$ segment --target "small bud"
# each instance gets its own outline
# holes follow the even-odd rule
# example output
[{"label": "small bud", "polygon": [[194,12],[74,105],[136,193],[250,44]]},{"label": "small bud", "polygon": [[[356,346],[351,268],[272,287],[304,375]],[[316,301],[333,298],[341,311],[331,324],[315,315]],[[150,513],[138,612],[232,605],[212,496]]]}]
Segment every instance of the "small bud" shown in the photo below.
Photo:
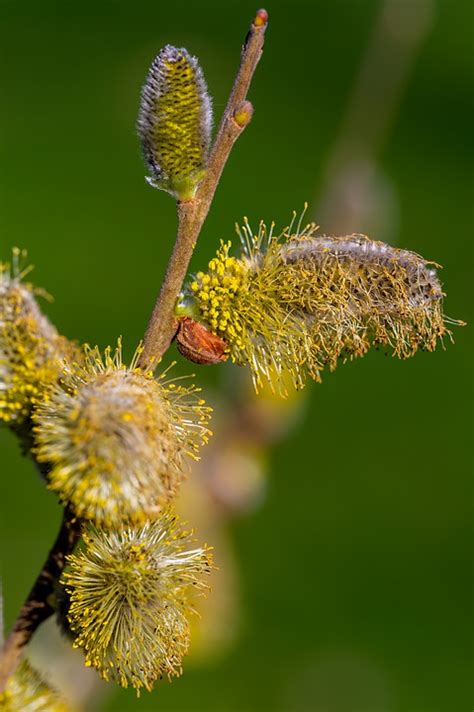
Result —
[{"label": "small bud", "polygon": [[240,104],[240,106],[235,110],[233,118],[239,127],[243,128],[249,124],[252,118],[254,109],[250,101],[245,101]]},{"label": "small bud", "polygon": [[253,21],[253,25],[256,27],[261,27],[267,25],[268,21],[268,12],[264,9],[263,8],[258,10],[255,17]]},{"label": "small bud", "polygon": [[186,49],[166,45],[153,62],[141,94],[141,104],[137,125],[145,161],[151,174],[147,180],[152,186],[169,192],[181,201],[193,198],[198,185],[205,173],[209,151],[212,122],[212,108],[203,74],[196,58],[190,56]]},{"label": "small bud", "polygon": [[34,416],[35,426],[36,454],[38,461],[50,464],[49,487],[57,492],[63,502],[70,504],[78,517],[93,520],[98,526],[113,526],[125,521],[140,523],[146,518],[155,517],[176,493],[183,478],[184,456],[196,457],[201,444],[207,441],[210,432],[207,427],[211,411],[197,395],[200,390],[166,380],[166,372],[158,381],[136,367],[137,353],[129,368],[122,364],[120,345],[113,354],[107,349],[103,358],[97,349],[85,348],[84,363],[66,365],[61,382],[50,389],[48,399],[39,406]]},{"label": "small bud", "polygon": [[395,248],[360,235],[341,237],[315,236],[316,225],[311,224],[293,234],[290,228],[278,237],[262,223],[256,236],[247,222],[239,233],[244,249],[239,258],[230,255],[230,243],[222,244],[207,270],[194,276],[183,292],[183,302],[196,319],[227,344],[232,361],[251,368],[256,389],[260,389],[265,381],[271,383],[280,377],[280,392],[285,393],[284,374],[290,373],[296,388],[302,387],[307,374],[319,382],[323,368],[335,369],[338,362],[364,355],[371,345],[385,344],[398,357],[407,358],[420,349],[432,351],[444,336],[450,336],[442,308],[443,293],[434,264],[409,251]]},{"label": "small bud", "polygon": [[204,365],[213,365],[227,360],[228,356],[228,348],[225,341],[208,330],[201,324],[188,317],[182,317],[179,321],[179,329],[176,337],[178,349],[183,356],[192,362]]},{"label": "small bud", "polygon": [[84,650],[86,666],[94,666],[104,680],[113,681],[124,687],[131,685],[139,692],[143,688],[151,690],[156,680],[165,675],[170,678],[181,674],[182,660],[188,651],[190,635],[188,619],[193,612],[192,597],[206,592],[208,588],[201,578],[212,569],[210,550],[206,547],[194,548],[191,535],[179,526],[176,516],[168,510],[157,520],[138,528],[123,528],[109,532],[88,528],[84,534],[84,547],[68,558],[68,567],[61,579],[70,597],[69,618],[71,630],[75,637],[75,645]]},{"label": "small bud", "polygon": [[12,265],[0,262],[0,421],[14,428],[21,426],[24,421],[30,417],[33,408],[43,397],[47,387],[58,379],[61,370],[60,361],[74,352],[75,346],[59,335],[54,327],[42,313],[35,298],[35,293],[42,293],[23,281],[30,268],[20,269],[19,261],[21,256],[20,251],[14,249]]},{"label": "small bud", "polygon": [[0,693],[0,709],[4,712],[71,712],[70,707],[64,702],[59,693],[43,681],[37,671],[32,668],[27,662],[23,661],[12,676],[8,680],[4,692]]}]

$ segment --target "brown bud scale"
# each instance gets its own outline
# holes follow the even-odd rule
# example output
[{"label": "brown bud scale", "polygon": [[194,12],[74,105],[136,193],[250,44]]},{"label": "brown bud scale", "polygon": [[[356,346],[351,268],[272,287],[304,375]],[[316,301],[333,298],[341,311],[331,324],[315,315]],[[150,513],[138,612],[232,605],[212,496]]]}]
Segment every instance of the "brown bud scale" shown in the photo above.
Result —
[{"label": "brown bud scale", "polygon": [[179,321],[179,328],[176,338],[178,350],[184,357],[193,362],[202,365],[213,365],[227,360],[228,356],[228,345],[223,339],[207,330],[203,325],[189,317],[182,317]]}]

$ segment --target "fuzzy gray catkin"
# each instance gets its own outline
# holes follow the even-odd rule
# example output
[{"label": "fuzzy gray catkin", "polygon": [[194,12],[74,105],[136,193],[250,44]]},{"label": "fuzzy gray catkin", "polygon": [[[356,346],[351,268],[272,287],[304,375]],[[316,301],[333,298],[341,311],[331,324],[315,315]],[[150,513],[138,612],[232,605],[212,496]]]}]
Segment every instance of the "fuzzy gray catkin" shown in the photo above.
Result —
[{"label": "fuzzy gray catkin", "polygon": [[419,349],[434,350],[438,341],[449,334],[443,312],[443,293],[435,265],[412,252],[395,248],[362,235],[338,237],[315,235],[316,227],[313,223],[302,230],[288,230],[278,237],[262,223],[255,236],[247,221],[239,232],[243,247],[239,257],[230,256],[230,243],[223,243],[205,272],[198,272],[186,285],[177,312],[179,316],[192,318],[226,343],[228,353],[234,362],[250,366],[257,390],[266,380],[284,390],[282,374],[289,373],[296,387],[303,387],[307,374],[319,382],[323,368],[334,369],[338,362],[364,355],[372,345],[382,345],[400,358],[410,357]]},{"label": "fuzzy gray catkin", "polygon": [[145,161],[151,175],[147,179],[152,186],[169,192],[181,201],[193,198],[196,189],[205,172],[209,152],[212,123],[212,106],[202,71],[196,58],[189,55],[186,49],[167,45],[160,52],[153,62],[142,90],[141,103],[137,126]]}]

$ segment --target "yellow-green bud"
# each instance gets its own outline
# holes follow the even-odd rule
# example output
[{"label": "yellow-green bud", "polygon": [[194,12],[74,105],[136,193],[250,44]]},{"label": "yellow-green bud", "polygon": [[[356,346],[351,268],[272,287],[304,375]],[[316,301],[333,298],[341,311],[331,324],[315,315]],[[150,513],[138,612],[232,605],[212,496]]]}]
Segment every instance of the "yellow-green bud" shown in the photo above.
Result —
[{"label": "yellow-green bud", "polygon": [[244,128],[251,121],[253,114],[253,106],[250,101],[245,100],[241,103],[234,112],[233,116],[234,120],[240,128]]},{"label": "yellow-green bud", "polygon": [[124,687],[133,686],[138,692],[143,688],[151,690],[155,681],[165,675],[169,677],[181,675],[183,657],[188,651],[190,634],[188,619],[193,612],[192,597],[207,592],[207,586],[201,577],[211,571],[211,555],[208,547],[194,548],[191,533],[180,527],[174,514],[168,510],[157,520],[138,528],[126,528],[107,532],[89,528],[84,535],[84,547],[68,558],[68,567],[61,579],[70,597],[68,617],[75,640],[74,645],[83,649],[87,666],[93,666],[105,680],[113,681]]},{"label": "yellow-green bud", "polygon": [[203,74],[196,58],[189,55],[186,49],[167,45],[160,52],[153,62],[142,90],[141,103],[137,126],[145,161],[150,172],[147,182],[152,186],[169,192],[180,200],[189,200],[194,196],[197,186],[204,176],[209,152],[212,123],[212,108]]}]

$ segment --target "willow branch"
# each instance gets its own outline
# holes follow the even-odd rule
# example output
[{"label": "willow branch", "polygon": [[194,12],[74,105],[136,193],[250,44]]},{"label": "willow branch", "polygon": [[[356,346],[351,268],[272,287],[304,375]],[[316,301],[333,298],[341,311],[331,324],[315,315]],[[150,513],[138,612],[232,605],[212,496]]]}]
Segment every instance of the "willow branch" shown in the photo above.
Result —
[{"label": "willow branch", "polygon": [[55,612],[51,600],[55,585],[61,574],[65,564],[67,554],[71,552],[80,535],[80,522],[72,516],[68,509],[65,509],[61,527],[55,542],[19,614],[11,632],[0,650],[0,694],[4,689],[9,676],[13,674],[21,658],[24,649],[40,624]]},{"label": "willow branch", "polygon": [[253,111],[252,106],[246,97],[251,81],[263,50],[264,36],[268,20],[268,16],[265,10],[259,10],[252,23],[241,53],[241,62],[227,106],[224,112],[208,164],[206,174],[193,199],[185,202],[178,202],[178,229],[175,243],[162,286],[153,310],[143,341],[143,349],[139,364],[142,368],[155,367],[175,336],[177,327],[174,315],[175,304],[183,284],[198,237],[209,210],[224,167],[235,142],[251,119]]}]

